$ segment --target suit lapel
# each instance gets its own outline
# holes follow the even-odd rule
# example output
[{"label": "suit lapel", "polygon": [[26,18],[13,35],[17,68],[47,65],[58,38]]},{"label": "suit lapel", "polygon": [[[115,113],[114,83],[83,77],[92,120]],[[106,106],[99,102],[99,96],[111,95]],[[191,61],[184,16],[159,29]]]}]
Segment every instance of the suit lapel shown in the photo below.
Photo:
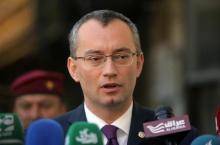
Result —
[{"label": "suit lapel", "polygon": [[129,134],[128,140],[128,144],[126,145],[139,145],[144,139],[143,132],[144,134],[143,123],[145,122],[154,120],[154,116],[153,112],[142,108],[136,104],[134,102],[134,107],[133,107],[131,123]]},{"label": "suit lapel", "polygon": [[83,103],[79,106],[78,106],[70,116],[68,120],[69,123],[71,124],[77,121],[87,121],[84,108],[84,104]]}]

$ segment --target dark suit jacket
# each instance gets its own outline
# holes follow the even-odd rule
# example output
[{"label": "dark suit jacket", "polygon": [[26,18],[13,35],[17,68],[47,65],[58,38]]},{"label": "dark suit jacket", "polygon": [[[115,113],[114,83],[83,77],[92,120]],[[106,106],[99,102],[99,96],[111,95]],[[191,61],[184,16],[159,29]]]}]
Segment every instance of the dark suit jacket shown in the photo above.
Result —
[{"label": "dark suit jacket", "polygon": [[[147,109],[142,107],[137,104],[134,104],[133,110],[132,112],[132,116],[130,130],[128,140],[128,144],[126,145],[163,145],[161,139],[150,139],[150,140],[139,137],[139,132],[142,131],[143,133],[143,123],[146,122],[155,120],[155,116],[153,111]],[[87,121],[83,104],[82,104],[75,109],[59,117],[55,118],[56,121],[60,123],[64,130],[65,135],[66,134],[69,127],[72,123],[79,121]],[[194,130],[193,130],[189,133],[188,133],[184,139],[183,144],[180,145],[190,145],[191,141],[197,136],[197,132]]]}]

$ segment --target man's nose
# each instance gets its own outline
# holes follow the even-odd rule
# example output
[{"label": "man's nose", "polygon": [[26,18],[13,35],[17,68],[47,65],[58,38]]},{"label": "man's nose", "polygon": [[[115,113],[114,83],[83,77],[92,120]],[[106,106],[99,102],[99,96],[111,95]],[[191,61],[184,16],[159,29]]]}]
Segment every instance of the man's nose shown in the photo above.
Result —
[{"label": "man's nose", "polygon": [[116,66],[111,56],[107,57],[106,58],[106,59],[104,63],[105,63],[103,69],[103,75],[107,77],[113,77],[117,76],[117,71],[118,71]]},{"label": "man's nose", "polygon": [[34,120],[38,119],[42,117],[41,114],[41,108],[40,110],[39,106],[34,106],[31,110],[30,114],[31,113],[32,120]]}]

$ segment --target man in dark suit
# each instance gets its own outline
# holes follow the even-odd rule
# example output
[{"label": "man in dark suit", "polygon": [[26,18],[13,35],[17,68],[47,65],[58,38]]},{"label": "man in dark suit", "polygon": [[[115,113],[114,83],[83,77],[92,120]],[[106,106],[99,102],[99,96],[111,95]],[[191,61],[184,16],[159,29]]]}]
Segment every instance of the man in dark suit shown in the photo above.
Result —
[{"label": "man in dark suit", "polygon": [[[70,48],[70,57],[68,58],[67,67],[72,78],[81,85],[84,96],[84,103],[74,110],[55,119],[61,124],[64,129],[65,133],[71,124],[77,121],[84,121],[93,122],[97,124],[99,128],[103,131],[105,144],[112,145],[113,142],[119,145],[140,145],[138,144],[153,145],[148,141],[144,142],[143,123],[149,121],[155,120],[154,112],[143,108],[133,102],[133,93],[137,79],[141,73],[144,61],[144,57],[141,49],[139,35],[136,27],[128,18],[117,12],[106,10],[98,10],[90,13],[86,15],[75,24],[69,36]],[[113,139],[108,138],[108,136],[105,132],[106,127],[109,130],[115,130],[116,137]],[[189,141],[193,139],[193,137],[189,137]]]}]

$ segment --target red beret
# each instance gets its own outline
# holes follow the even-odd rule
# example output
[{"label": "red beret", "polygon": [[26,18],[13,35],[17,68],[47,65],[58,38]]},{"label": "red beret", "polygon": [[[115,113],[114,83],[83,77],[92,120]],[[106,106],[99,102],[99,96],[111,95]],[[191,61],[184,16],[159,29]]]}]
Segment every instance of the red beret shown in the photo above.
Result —
[{"label": "red beret", "polygon": [[16,79],[13,82],[10,88],[13,95],[18,96],[29,94],[51,94],[62,95],[63,91],[64,80],[64,76],[62,73],[49,71],[39,70],[34,70],[29,72],[28,72],[20,76]]}]

